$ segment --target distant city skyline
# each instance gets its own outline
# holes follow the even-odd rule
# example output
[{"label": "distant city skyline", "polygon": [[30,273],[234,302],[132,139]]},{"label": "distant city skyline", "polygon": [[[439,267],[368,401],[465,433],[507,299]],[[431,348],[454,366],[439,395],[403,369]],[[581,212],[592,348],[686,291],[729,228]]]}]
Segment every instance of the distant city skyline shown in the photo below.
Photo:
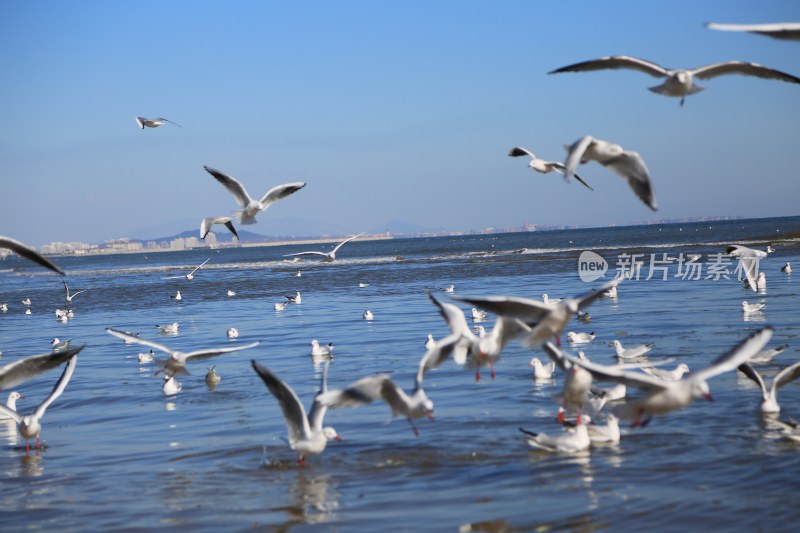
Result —
[{"label": "distant city skyline", "polygon": [[[37,247],[52,242],[99,242],[175,221],[226,215],[239,208],[227,190],[202,169],[206,164],[238,178],[255,198],[281,182],[304,181],[308,186],[258,215],[258,224],[241,228],[268,235],[284,234],[305,222],[318,232],[338,235],[390,229],[391,221],[445,232],[529,224],[595,227],[704,216],[795,216],[800,190],[794,158],[800,112],[800,84],[734,75],[699,81],[705,89],[684,102],[647,91],[660,81],[639,72],[618,70],[547,75],[555,68],[608,55],[629,55],[674,68],[691,68],[727,60],[751,61],[800,77],[800,43],[704,28],[708,21],[739,23],[800,21],[800,2],[786,0],[647,3],[629,0],[608,3],[476,2],[255,2],[201,3],[186,1],[125,3],[89,1],[68,4],[47,0],[38,3],[6,2],[0,6],[0,45],[11,52],[0,56],[4,79],[0,92],[6,128],[0,129],[0,161],[3,171],[0,199],[0,233]],[[516,145],[549,160],[564,161],[564,148],[586,134],[614,142],[642,155],[651,174],[659,209],[655,214],[640,202],[621,178],[595,162],[577,169],[595,190],[529,170],[524,160],[506,155]],[[163,117],[178,124],[140,129],[135,117]],[[143,21],[158,21],[158,30],[143,30]]]}]

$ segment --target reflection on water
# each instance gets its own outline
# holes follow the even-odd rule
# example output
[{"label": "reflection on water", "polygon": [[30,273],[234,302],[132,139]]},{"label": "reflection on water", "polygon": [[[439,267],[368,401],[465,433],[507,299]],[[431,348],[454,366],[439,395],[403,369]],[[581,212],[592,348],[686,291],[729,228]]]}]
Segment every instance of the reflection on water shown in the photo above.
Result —
[{"label": "reflection on water", "polygon": [[288,515],[288,524],[296,523],[309,524],[315,524],[329,522],[335,520],[340,505],[339,501],[341,496],[338,490],[338,485],[328,474],[308,474],[304,468],[298,470],[296,478],[289,492],[289,502],[287,506],[275,510],[284,510]]},{"label": "reflection on water", "polygon": [[4,420],[0,420],[0,438],[5,440],[9,446],[15,446],[20,442],[20,438],[18,434],[16,421],[10,419],[6,419]]}]

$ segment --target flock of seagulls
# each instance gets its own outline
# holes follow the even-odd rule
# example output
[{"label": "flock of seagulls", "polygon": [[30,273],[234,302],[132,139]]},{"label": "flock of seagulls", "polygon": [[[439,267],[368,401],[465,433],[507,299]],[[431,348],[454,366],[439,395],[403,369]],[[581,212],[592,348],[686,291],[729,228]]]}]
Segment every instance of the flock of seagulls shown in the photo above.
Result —
[{"label": "flock of seagulls", "polygon": [[[298,453],[301,465],[307,456],[322,453],[330,440],[340,440],[336,429],[322,426],[327,409],[359,407],[380,401],[388,405],[393,417],[405,417],[416,435],[420,435],[414,420],[434,416],[434,404],[422,385],[427,373],[451,359],[475,371],[475,379],[480,380],[480,369],[488,365],[493,379],[499,357],[509,342],[516,341],[528,348],[542,348],[549,359],[546,365],[536,356],[530,362],[536,380],[552,380],[558,369],[565,376],[562,391],[554,398],[559,405],[557,419],[567,424],[570,413],[577,413],[573,429],[553,436],[520,428],[531,447],[571,454],[588,448],[594,443],[618,442],[620,438],[619,420],[632,420],[632,427],[646,427],[653,417],[687,407],[697,399],[712,400],[708,379],[737,369],[758,385],[762,393],[761,414],[776,414],[781,410],[776,398],[779,389],[800,376],[800,361],[778,372],[769,387],[752,365],[776,356],[763,350],[774,331],[769,327],[758,329],[703,369],[690,372],[687,363],[668,371],[639,361],[653,348],[653,344],[624,348],[618,339],[612,342],[617,358],[627,364],[603,365],[561,350],[561,337],[568,323],[599,298],[617,294],[618,279],[571,298],[538,300],[509,296],[451,296],[454,300],[473,305],[473,322],[485,321],[489,312],[497,316],[494,327],[488,332],[480,325],[477,336],[460,308],[426,293],[450,329],[450,335],[438,340],[429,335],[410,391],[401,387],[387,374],[367,375],[342,388],[328,390],[328,370],[334,345],[321,346],[315,338],[310,354],[325,361],[319,390],[307,414],[297,394],[267,367],[253,360],[252,367],[278,402],[286,423],[290,447]],[[556,68],[549,74],[623,69],[639,71],[664,81],[648,90],[661,95],[679,98],[682,107],[686,97],[704,90],[695,81],[735,74],[800,84],[800,77],[750,62],[730,61],[689,69],[669,69],[653,62],[629,56],[608,56]],[[595,190],[576,173],[578,166],[594,160],[626,180],[633,193],[652,211],[658,208],[650,174],[642,156],[617,144],[586,135],[566,147],[567,153],[564,163],[542,160],[527,148],[515,147],[508,152],[511,157],[529,156],[528,168],[540,173],[560,172],[568,183],[573,177],[589,190]],[[82,346],[71,348],[69,342],[53,338],[51,353],[28,357],[0,368],[0,389],[9,389],[41,373],[65,365],[51,393],[28,415],[18,413],[16,401],[24,396],[12,390],[5,405],[0,405],[0,415],[15,422],[22,438],[38,447],[46,409],[62,395],[74,373]],[[140,344],[151,349],[139,355],[139,362],[155,362],[163,376],[162,392],[171,396],[182,389],[175,376],[188,374],[187,364],[259,346],[259,342],[240,345],[181,352],[129,332],[106,327],[106,332],[128,344]],[[256,224],[256,217],[273,204],[305,188],[306,182],[283,183],[270,189],[259,199],[251,197],[240,180],[205,165],[204,169],[233,196],[240,209],[231,216],[204,217],[200,223],[200,237],[204,239],[215,225],[223,225],[238,239],[234,222],[245,225]],[[768,253],[738,245],[727,248],[728,256],[739,258],[747,284],[755,291],[765,289],[764,272],[758,273],[758,264]],[[71,293],[61,269],[29,247],[13,239],[0,236],[0,245],[61,275],[68,309],[74,298],[87,289]],[[742,26],[709,24],[708,28],[725,31],[748,31],[782,39],[800,39],[800,24]],[[308,251],[290,254],[286,257],[316,256],[326,263],[334,262],[339,249],[364,233],[340,241],[330,252]],[[135,117],[139,129],[156,128],[166,123],[183,127],[167,118]],[[567,341],[572,345],[592,343],[595,334],[568,332]],[[180,323],[156,325],[161,335],[177,335]],[[288,303],[301,304],[300,291],[274,307],[277,312]],[[220,383],[220,375],[211,367],[204,378],[209,385]],[[616,402],[602,425],[595,422],[607,403]],[[761,312],[765,303],[749,304],[742,302],[744,313]],[[190,282],[210,257],[184,277]],[[374,314],[368,309],[363,312],[363,320],[374,321]],[[594,381],[612,382],[612,388],[602,389]],[[226,332],[231,340],[239,336],[235,327]],[[797,427],[786,421],[788,433],[797,434]],[[69,317],[68,311],[56,310],[58,318]],[[639,396],[628,398],[629,389],[639,390]],[[440,289],[446,293],[454,293],[454,285]],[[155,358],[154,350],[168,355],[163,359]],[[790,275],[789,262],[781,270]],[[178,290],[173,299],[183,298]]]}]

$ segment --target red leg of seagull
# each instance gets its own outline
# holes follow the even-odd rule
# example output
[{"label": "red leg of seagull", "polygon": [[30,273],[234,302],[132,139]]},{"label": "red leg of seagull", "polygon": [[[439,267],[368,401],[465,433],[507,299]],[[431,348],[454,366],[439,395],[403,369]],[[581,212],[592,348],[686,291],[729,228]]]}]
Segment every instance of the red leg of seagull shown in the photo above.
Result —
[{"label": "red leg of seagull", "polygon": [[557,416],[557,421],[562,424],[565,420],[565,410],[562,406],[558,411]]},{"label": "red leg of seagull", "polygon": [[493,361],[489,359],[490,375],[493,381],[495,377],[495,374],[493,366]]},{"label": "red leg of seagull", "polygon": [[408,420],[410,424],[415,435],[416,436],[418,437],[419,435],[419,431],[413,422],[414,421],[410,418],[406,419]]},{"label": "red leg of seagull", "polygon": [[642,422],[641,418],[642,418],[643,411],[640,410],[637,415],[636,419],[634,421],[631,425],[632,429],[640,426]]},{"label": "red leg of seagull", "polygon": [[561,346],[560,336],[558,335],[556,335],[556,343],[558,348],[562,347]]},{"label": "red leg of seagull", "polygon": [[480,381],[480,367],[476,368],[476,372],[475,377],[476,382]]},{"label": "red leg of seagull", "polygon": [[26,438],[26,455],[29,451],[29,442]]},{"label": "red leg of seagull", "polygon": [[299,459],[298,460],[298,465],[301,467],[305,467],[306,465],[304,456],[301,455]]}]

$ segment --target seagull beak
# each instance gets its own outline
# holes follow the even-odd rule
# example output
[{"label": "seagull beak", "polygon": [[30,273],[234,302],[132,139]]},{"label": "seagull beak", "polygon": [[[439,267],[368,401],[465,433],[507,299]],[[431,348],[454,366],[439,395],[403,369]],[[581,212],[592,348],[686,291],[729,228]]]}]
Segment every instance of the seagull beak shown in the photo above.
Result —
[{"label": "seagull beak", "polygon": [[342,440],[340,436],[338,434],[335,438],[335,439],[337,442],[341,442]]},{"label": "seagull beak", "polygon": [[706,400],[710,401],[714,401],[713,397],[710,393],[707,393],[703,394],[703,396]]}]

